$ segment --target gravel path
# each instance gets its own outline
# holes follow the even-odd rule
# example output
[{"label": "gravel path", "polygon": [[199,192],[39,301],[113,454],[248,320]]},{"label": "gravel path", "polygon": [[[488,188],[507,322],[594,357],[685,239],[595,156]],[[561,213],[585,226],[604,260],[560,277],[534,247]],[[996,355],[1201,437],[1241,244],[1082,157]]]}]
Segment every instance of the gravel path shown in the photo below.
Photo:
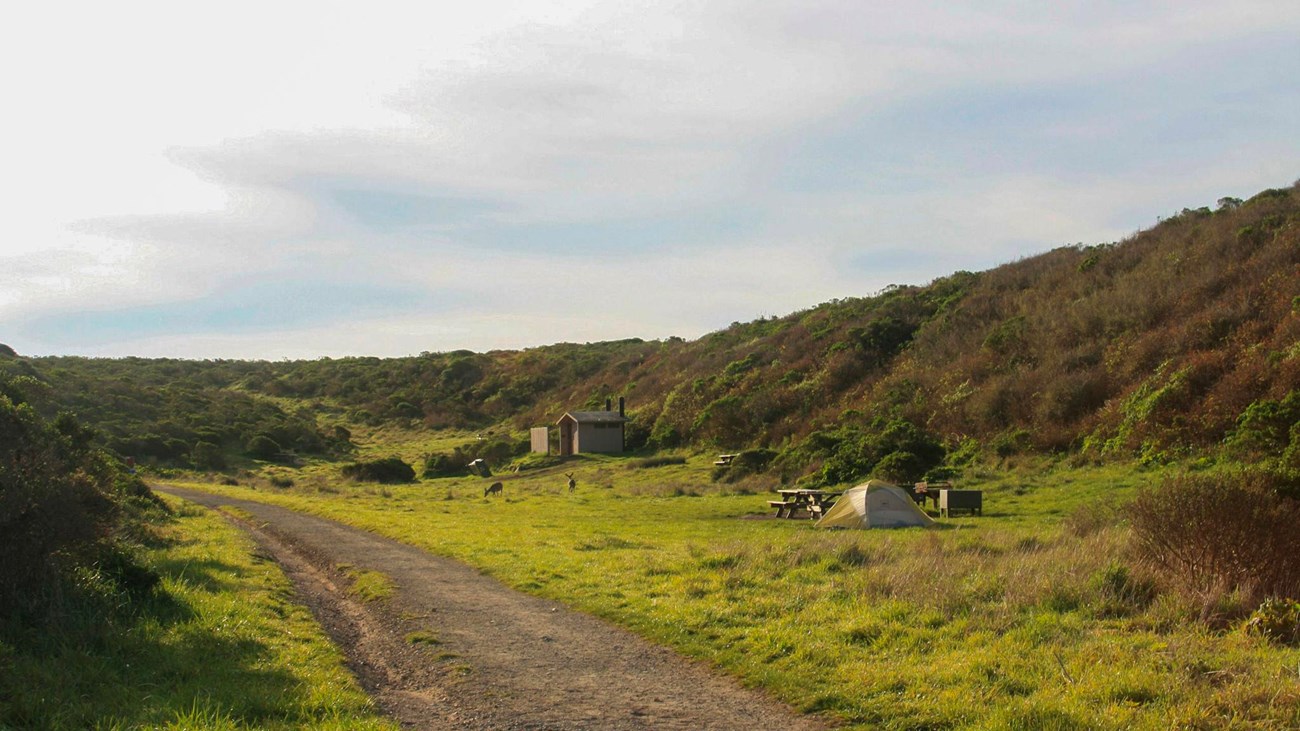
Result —
[{"label": "gravel path", "polygon": [[[157,490],[213,508],[239,508],[232,519],[255,538],[263,550],[283,566],[305,602],[348,657],[350,666],[381,708],[408,728],[451,729],[820,729],[824,726],[710,669],[597,618],[509,588],[463,564],[352,527],[275,506],[162,485]],[[342,569],[379,571],[396,583],[395,597],[361,605],[339,588],[349,584]]]}]

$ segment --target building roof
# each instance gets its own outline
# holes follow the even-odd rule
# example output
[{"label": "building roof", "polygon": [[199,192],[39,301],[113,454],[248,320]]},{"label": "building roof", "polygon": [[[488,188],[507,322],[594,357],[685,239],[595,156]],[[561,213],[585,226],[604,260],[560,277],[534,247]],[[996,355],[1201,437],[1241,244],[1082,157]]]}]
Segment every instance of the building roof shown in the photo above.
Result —
[{"label": "building roof", "polygon": [[565,413],[561,420],[565,417],[570,417],[579,423],[622,423],[628,420],[616,411],[571,411]]}]

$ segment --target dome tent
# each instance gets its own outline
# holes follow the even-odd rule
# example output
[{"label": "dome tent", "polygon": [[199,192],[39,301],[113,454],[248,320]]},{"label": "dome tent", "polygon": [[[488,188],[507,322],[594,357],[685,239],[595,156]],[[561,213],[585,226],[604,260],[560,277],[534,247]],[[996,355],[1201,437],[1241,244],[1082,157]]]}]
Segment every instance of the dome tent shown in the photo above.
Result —
[{"label": "dome tent", "polygon": [[934,521],[917,506],[909,495],[899,487],[876,480],[872,480],[845,491],[832,507],[815,525],[820,528],[889,528],[934,525]]}]

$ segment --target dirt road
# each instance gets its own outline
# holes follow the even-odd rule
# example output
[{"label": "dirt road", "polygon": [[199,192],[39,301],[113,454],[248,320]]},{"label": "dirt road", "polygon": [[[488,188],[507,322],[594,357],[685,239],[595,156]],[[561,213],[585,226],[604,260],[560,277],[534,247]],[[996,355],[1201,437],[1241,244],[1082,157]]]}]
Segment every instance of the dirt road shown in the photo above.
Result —
[{"label": "dirt road", "polygon": [[[156,489],[212,508],[233,507],[252,520],[237,520],[287,572],[306,603],[348,657],[351,668],[381,708],[408,728],[438,729],[820,729],[822,725],[711,670],[604,621],[513,590],[463,564],[338,523],[265,504],[161,485]],[[348,583],[340,567],[381,572],[398,586],[393,598],[363,605],[339,589]]]}]

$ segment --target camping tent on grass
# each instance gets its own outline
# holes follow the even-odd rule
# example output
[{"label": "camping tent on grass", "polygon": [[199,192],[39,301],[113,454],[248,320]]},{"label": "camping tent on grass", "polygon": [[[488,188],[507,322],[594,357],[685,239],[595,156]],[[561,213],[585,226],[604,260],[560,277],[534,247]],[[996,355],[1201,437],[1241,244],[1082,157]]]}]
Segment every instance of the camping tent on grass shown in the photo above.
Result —
[{"label": "camping tent on grass", "polygon": [[908,494],[899,487],[876,480],[872,480],[847,490],[816,524],[818,528],[887,528],[934,525],[934,521],[919,508]]}]

